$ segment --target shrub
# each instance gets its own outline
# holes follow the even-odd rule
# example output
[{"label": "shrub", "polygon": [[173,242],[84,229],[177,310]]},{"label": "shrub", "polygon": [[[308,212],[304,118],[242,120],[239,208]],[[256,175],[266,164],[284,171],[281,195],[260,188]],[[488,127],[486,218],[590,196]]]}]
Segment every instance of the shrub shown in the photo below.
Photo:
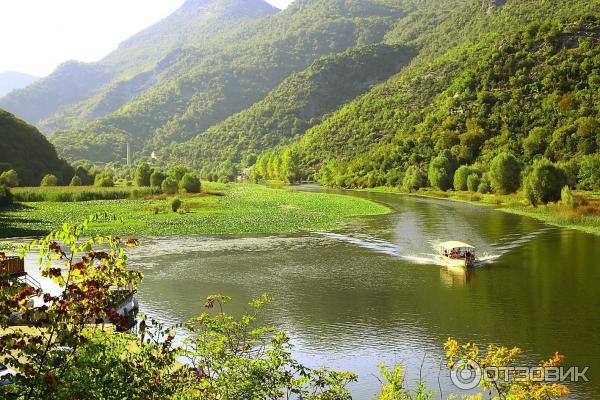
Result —
[{"label": "shrub", "polygon": [[19,186],[19,178],[17,172],[13,169],[1,173],[0,176],[0,184],[4,185],[8,187],[15,187]]},{"label": "shrub", "polygon": [[71,179],[70,186],[82,186],[82,181],[80,177],[76,175]]},{"label": "shrub", "polygon": [[13,198],[12,194],[10,190],[6,185],[0,184],[0,207],[5,206],[12,204]]},{"label": "shrub", "polygon": [[561,193],[561,203],[567,206],[574,208],[576,208],[577,204],[576,200],[571,191],[569,187],[570,186],[566,186],[562,188]]},{"label": "shrub", "polygon": [[177,212],[180,208],[182,206],[182,202],[179,198],[175,198],[171,200],[170,205],[173,212]]},{"label": "shrub", "polygon": [[487,194],[491,192],[491,186],[489,182],[488,174],[484,174],[482,177],[477,189],[477,192],[481,194]]},{"label": "shrub", "polygon": [[578,175],[579,183],[578,187],[584,190],[600,190],[600,155],[595,155],[589,156],[582,157],[581,161]]},{"label": "shrub", "polygon": [[160,171],[156,170],[151,174],[150,179],[150,186],[154,187],[158,187],[160,188],[162,184],[166,177],[165,174]]},{"label": "shrub", "polygon": [[181,181],[181,180],[185,174],[191,172],[191,170],[187,167],[182,165],[178,165],[169,169],[167,175],[171,177],[177,181],[177,182]]},{"label": "shrub", "polygon": [[40,186],[47,187],[53,186],[57,186],[58,182],[58,178],[54,175],[50,174],[46,174],[42,179],[40,183]]},{"label": "shrub", "polygon": [[181,179],[179,183],[179,189],[188,193],[196,193],[200,192],[201,188],[201,183],[199,178],[195,174],[191,173],[186,173]]},{"label": "shrub", "polygon": [[427,186],[427,174],[420,168],[416,166],[409,166],[404,177],[402,185],[403,189],[410,192],[415,191]]},{"label": "shrub", "polygon": [[461,165],[456,171],[454,175],[453,186],[456,191],[467,191],[468,187],[467,181],[469,176],[474,173],[476,173],[474,169],[466,165]]},{"label": "shrub", "polygon": [[146,186],[150,186],[150,178],[152,172],[150,166],[146,163],[141,163],[136,169],[134,176],[134,181],[136,186],[142,187]]},{"label": "shrub", "polygon": [[480,184],[481,183],[481,179],[478,173],[471,173],[467,178],[467,190],[471,192],[477,192]]},{"label": "shrub", "polygon": [[517,159],[510,153],[501,153],[491,161],[489,177],[491,186],[496,193],[501,194],[508,194],[516,192],[520,186],[520,181],[521,167]]},{"label": "shrub", "polygon": [[453,183],[454,172],[455,172],[457,163],[456,158],[449,150],[443,150],[437,157],[433,158],[430,164],[428,172],[428,177],[430,182],[433,187],[441,190],[446,191],[452,187]]},{"label": "shrub", "polygon": [[161,188],[163,192],[163,193],[173,195],[171,194],[176,194],[178,191],[178,182],[173,179],[173,178],[169,176],[162,183]]},{"label": "shrub", "polygon": [[114,187],[114,183],[113,179],[111,175],[107,173],[103,173],[96,175],[94,182],[94,186],[101,187]]},{"label": "shrub", "polygon": [[542,204],[546,204],[550,202],[555,202],[561,199],[561,190],[566,185],[567,181],[565,172],[547,159],[542,158],[535,162],[531,172],[527,177],[524,185],[526,196],[532,205]]}]

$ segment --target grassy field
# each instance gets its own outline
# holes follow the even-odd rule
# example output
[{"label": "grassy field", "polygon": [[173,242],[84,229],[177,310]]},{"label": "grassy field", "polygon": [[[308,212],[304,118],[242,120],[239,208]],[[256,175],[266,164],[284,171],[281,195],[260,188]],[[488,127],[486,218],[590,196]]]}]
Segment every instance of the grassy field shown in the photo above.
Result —
[{"label": "grassy field", "polygon": [[144,188],[120,186],[118,187],[103,187],[82,186],[78,187],[36,187],[14,188],[11,190],[16,201],[23,202],[74,202],[96,200],[138,199],[142,197],[161,193],[160,188]]},{"label": "grassy field", "polygon": [[[531,217],[553,225],[579,230],[600,235],[600,193],[584,192],[573,192],[576,197],[586,199],[587,204],[574,208],[566,205],[553,203],[536,207],[529,205],[524,199],[522,194],[501,195],[493,194],[483,194],[467,192],[445,192],[428,189],[423,189],[410,195],[439,198],[455,201],[461,201],[477,205],[494,207],[501,211]],[[385,187],[369,189],[367,191],[403,193],[400,189]]]},{"label": "grassy field", "polygon": [[39,236],[69,220],[78,221],[93,213],[108,212],[122,218],[124,223],[108,223],[99,226],[98,232],[119,235],[145,236],[185,234],[263,234],[335,229],[359,216],[384,214],[389,211],[386,207],[369,201],[349,196],[302,192],[267,188],[259,185],[223,184],[208,183],[204,185],[205,193],[198,195],[180,195],[184,207],[181,213],[172,212],[169,205],[170,199],[163,196],[150,195],[140,199],[108,200],[77,202],[25,202],[0,212],[0,238],[30,236]]}]

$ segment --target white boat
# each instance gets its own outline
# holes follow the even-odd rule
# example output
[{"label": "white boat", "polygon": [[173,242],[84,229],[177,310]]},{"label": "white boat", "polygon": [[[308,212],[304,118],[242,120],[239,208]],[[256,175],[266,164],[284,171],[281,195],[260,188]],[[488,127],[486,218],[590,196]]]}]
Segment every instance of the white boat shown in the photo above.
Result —
[{"label": "white boat", "polygon": [[445,266],[452,268],[466,268],[473,267],[476,261],[475,248],[468,244],[457,241],[448,241],[440,244],[438,251]]}]

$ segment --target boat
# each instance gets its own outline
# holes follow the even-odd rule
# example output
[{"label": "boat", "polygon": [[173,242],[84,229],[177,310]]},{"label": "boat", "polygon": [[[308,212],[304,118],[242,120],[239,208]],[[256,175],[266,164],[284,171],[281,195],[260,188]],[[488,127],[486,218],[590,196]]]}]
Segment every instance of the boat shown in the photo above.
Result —
[{"label": "boat", "polygon": [[469,268],[474,266],[476,260],[475,251],[475,247],[465,243],[457,241],[449,241],[440,244],[438,251],[444,265],[450,268]]}]

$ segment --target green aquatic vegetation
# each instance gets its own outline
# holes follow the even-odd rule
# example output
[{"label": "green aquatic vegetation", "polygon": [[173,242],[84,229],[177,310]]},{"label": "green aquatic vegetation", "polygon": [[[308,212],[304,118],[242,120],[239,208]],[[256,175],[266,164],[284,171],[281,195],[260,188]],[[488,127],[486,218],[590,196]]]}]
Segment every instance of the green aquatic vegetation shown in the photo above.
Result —
[{"label": "green aquatic vegetation", "polygon": [[319,193],[300,192],[295,190],[273,189],[257,185],[229,184],[205,184],[205,192],[199,195],[180,195],[186,209],[185,213],[155,212],[165,207],[165,201],[163,196],[137,200],[128,199],[111,201],[104,200],[81,202],[58,203],[52,202],[27,202],[0,212],[0,237],[29,236],[41,235],[66,220],[80,220],[95,212],[108,212],[123,218],[124,224],[109,222],[100,224],[95,227],[97,233],[141,236],[187,234],[266,234],[335,229],[359,216],[384,214],[389,211],[386,207],[366,200],[348,196]]}]

